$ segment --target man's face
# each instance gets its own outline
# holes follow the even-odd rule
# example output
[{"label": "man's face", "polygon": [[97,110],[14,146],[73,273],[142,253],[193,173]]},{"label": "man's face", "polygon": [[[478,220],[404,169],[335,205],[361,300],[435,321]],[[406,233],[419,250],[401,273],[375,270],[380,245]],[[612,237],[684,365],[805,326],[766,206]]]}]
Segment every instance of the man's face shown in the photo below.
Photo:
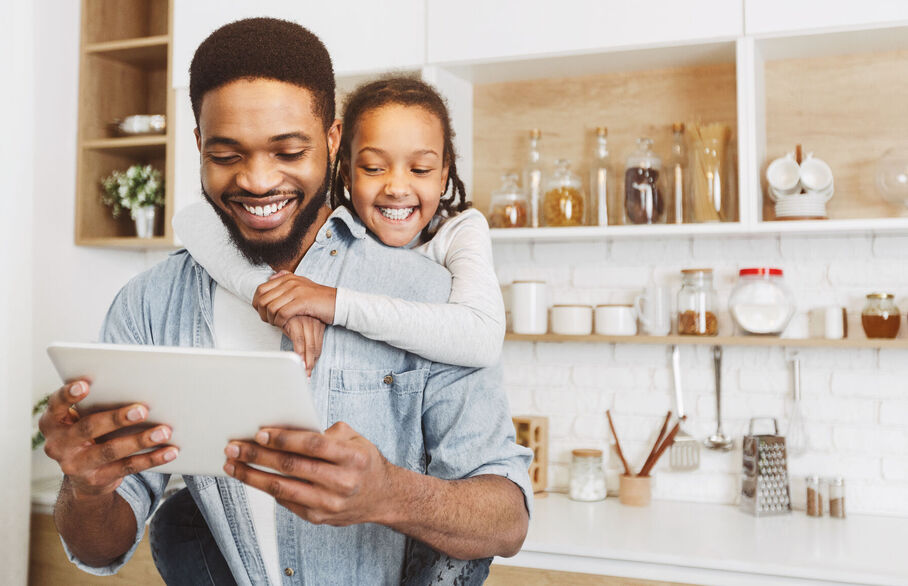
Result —
[{"label": "man's face", "polygon": [[309,90],[292,84],[269,79],[238,80],[206,93],[202,102],[196,136],[201,158],[201,176],[203,193],[221,217],[240,251],[252,261],[277,267],[300,259],[305,236],[326,205],[330,165],[339,141],[339,125],[336,121],[326,133],[321,121],[313,112],[313,96]]}]

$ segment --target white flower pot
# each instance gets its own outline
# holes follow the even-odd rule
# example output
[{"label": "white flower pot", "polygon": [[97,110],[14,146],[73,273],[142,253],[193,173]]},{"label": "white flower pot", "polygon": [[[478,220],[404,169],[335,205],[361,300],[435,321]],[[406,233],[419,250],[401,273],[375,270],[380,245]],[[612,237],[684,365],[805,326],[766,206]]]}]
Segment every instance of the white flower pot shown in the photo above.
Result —
[{"label": "white flower pot", "polygon": [[156,213],[157,209],[156,206],[147,206],[133,209],[131,214],[135,222],[137,235],[140,238],[150,238],[154,236],[154,229]]}]

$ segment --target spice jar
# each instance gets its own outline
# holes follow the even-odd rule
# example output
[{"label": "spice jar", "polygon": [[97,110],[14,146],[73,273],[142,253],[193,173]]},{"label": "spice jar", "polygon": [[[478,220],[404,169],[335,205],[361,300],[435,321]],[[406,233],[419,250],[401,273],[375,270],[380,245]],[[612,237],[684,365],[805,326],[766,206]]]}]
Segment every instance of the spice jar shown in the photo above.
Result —
[{"label": "spice jar", "polygon": [[599,501],[606,498],[606,479],[602,459],[602,451],[595,449],[574,449],[572,453],[572,462],[569,492],[569,496],[572,500],[583,501]]},{"label": "spice jar", "polygon": [[828,488],[827,494],[829,510],[829,516],[835,518],[846,518],[845,507],[845,492],[844,479],[840,477],[834,477],[826,480]]},{"label": "spice jar", "polygon": [[861,314],[862,325],[867,338],[896,338],[900,325],[900,314],[899,309],[894,302],[894,294],[874,293],[866,296],[866,303]]},{"label": "spice jar", "polygon": [[678,294],[677,304],[678,310],[678,333],[682,335],[695,335],[714,336],[718,334],[718,322],[716,313],[717,295],[713,287],[712,269],[683,269],[682,274],[682,286]]},{"label": "spice jar", "polygon": [[662,161],[652,150],[653,141],[648,138],[638,138],[637,143],[637,149],[627,159],[624,181],[625,205],[626,215],[629,222],[633,224],[651,224],[663,222],[664,202],[664,193],[663,182],[660,176]]},{"label": "spice jar", "polygon": [[739,271],[739,279],[729,298],[729,310],[733,319],[740,328],[750,334],[780,334],[785,328],[793,315],[795,308],[794,296],[784,283],[782,270],[777,268],[746,268]]},{"label": "spice jar", "polygon": [[526,197],[521,191],[517,182],[518,177],[516,173],[503,174],[501,187],[493,192],[489,212],[489,225],[493,228],[502,228],[523,227],[527,226],[529,207]]},{"label": "spice jar", "polygon": [[585,197],[582,190],[580,178],[570,171],[570,161],[566,159],[558,159],[555,163],[555,170],[551,179],[548,183],[544,198],[543,211],[544,221],[547,226],[579,226],[583,224],[585,209]]},{"label": "spice jar", "polygon": [[806,477],[806,512],[808,516],[819,517],[823,515],[823,501],[820,490],[820,478],[816,475]]}]

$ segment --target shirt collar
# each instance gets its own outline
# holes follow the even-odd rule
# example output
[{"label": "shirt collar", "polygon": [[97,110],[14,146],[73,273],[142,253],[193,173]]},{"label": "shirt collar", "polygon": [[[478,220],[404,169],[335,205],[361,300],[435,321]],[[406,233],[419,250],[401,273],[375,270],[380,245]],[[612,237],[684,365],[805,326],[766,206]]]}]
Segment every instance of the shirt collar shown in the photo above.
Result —
[{"label": "shirt collar", "polygon": [[339,206],[331,214],[327,223],[339,223],[344,224],[353,236],[360,239],[364,239],[366,235],[366,229],[359,219],[353,216],[349,210],[343,206]]}]

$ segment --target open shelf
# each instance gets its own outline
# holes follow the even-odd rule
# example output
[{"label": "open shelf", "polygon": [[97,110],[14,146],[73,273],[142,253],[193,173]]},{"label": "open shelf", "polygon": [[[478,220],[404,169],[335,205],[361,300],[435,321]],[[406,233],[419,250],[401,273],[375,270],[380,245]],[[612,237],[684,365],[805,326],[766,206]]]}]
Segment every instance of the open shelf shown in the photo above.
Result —
[{"label": "open shelf", "polygon": [[169,36],[165,35],[158,36],[88,44],[85,48],[87,54],[100,56],[137,66],[146,69],[159,68],[166,68],[169,42]]},{"label": "open shelf", "polygon": [[170,0],[83,0],[83,41],[86,45],[144,37],[169,36]]},{"label": "open shelf", "polygon": [[505,341],[606,343],[686,345],[731,346],[764,346],[822,348],[908,349],[908,339],[884,339],[848,338],[837,340],[831,340],[823,338],[781,338],[773,336],[683,336],[679,335],[661,336],[636,335],[628,336],[582,335],[578,336],[553,334],[533,335],[506,333]]},{"label": "open shelf", "polygon": [[83,147],[89,149],[102,150],[106,149],[115,150],[127,150],[144,149],[148,147],[166,146],[167,142],[167,135],[155,135],[149,135],[87,140],[83,143]]}]

